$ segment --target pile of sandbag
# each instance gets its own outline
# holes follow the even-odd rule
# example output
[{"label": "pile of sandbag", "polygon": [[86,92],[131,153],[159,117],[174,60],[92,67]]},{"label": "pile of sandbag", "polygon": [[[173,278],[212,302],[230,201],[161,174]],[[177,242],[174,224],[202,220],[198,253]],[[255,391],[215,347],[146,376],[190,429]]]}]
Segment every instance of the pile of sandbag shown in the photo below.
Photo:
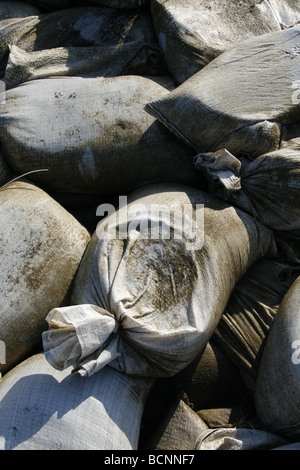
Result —
[{"label": "pile of sandbag", "polygon": [[299,444],[299,394],[298,283],[300,276],[300,220],[299,195],[300,179],[299,34],[300,8],[289,0],[248,1],[202,0],[89,0],[34,0],[0,3],[0,209],[1,245],[0,372],[0,448],[23,450],[214,450],[295,449]]}]

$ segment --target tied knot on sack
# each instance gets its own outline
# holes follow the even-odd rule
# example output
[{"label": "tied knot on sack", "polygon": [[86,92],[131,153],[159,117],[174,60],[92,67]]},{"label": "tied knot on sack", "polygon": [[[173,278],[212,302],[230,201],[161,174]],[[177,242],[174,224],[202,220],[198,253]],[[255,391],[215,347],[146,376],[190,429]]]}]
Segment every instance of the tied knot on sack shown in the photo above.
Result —
[{"label": "tied knot on sack", "polygon": [[74,367],[73,372],[77,371],[83,376],[91,375],[121,355],[118,349],[118,334],[119,324],[114,315],[102,308],[94,305],[87,304],[56,308],[52,309],[47,315],[46,320],[49,326],[49,330],[42,332],[42,339],[45,356],[49,363],[58,370],[63,370],[70,366]]},{"label": "tied knot on sack", "polygon": [[203,172],[210,185],[210,191],[214,191],[219,187],[224,187],[227,193],[229,193],[237,191],[241,189],[241,180],[240,176],[241,166],[241,162],[233,155],[225,149],[222,149],[215,152],[201,153],[195,156],[194,161],[195,168]]}]

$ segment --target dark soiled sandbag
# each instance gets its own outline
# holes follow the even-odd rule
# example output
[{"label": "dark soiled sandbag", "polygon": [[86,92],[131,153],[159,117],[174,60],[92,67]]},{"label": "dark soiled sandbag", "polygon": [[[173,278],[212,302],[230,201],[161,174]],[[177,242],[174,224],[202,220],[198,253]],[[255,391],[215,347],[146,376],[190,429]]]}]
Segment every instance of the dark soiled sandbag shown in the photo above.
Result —
[{"label": "dark soiled sandbag", "polygon": [[293,91],[292,84],[299,78],[300,62],[300,55],[298,54],[300,25],[285,30],[267,34],[245,41],[221,55],[166,96],[148,104],[146,110],[157,118],[172,132],[199,152],[212,152],[225,148],[235,156],[241,152],[246,152],[254,158],[267,152],[278,149],[280,144],[280,125],[300,120],[300,105],[292,99]]},{"label": "dark soiled sandbag", "polygon": [[240,428],[225,428],[209,429],[203,432],[198,438],[194,450],[248,450],[270,450],[274,447],[284,445],[288,443],[284,438],[273,433],[264,430],[251,428]]},{"label": "dark soiled sandbag", "polygon": [[[180,0],[152,0],[151,9],[155,30],[161,47],[164,52],[167,65],[171,74],[178,83],[182,83],[222,53],[244,40],[267,33],[281,29],[280,19],[272,4],[266,0],[258,2],[253,0],[234,1],[222,0]],[[295,6],[288,9],[295,12],[295,21],[289,21],[289,26],[294,26],[300,18],[300,8]]]},{"label": "dark soiled sandbag", "polygon": [[[283,297],[300,273],[299,266],[292,266],[284,260],[275,259],[271,260],[261,259],[254,264],[237,284],[230,298],[219,323],[213,335],[212,339],[218,346],[233,362],[238,368],[248,390],[253,395],[263,353],[271,327]],[[277,370],[275,361],[273,367]]]},{"label": "dark soiled sandbag", "polygon": [[[150,185],[133,192],[128,200],[128,206],[123,204],[120,209],[101,221],[86,250],[75,279],[68,307],[55,308],[46,316],[50,328],[43,333],[43,343],[46,357],[53,366],[61,370],[71,364],[84,375],[91,375],[108,363],[110,367],[133,375],[157,377],[171,377],[187,367],[205,347],[217,325],[235,285],[251,265],[262,256],[273,256],[276,252],[272,233],[249,215],[198,189],[179,185]],[[71,335],[66,336],[64,327],[67,323]]]},{"label": "dark soiled sandbag", "polygon": [[140,10],[118,10],[110,8],[97,6],[86,6],[33,16],[26,18],[13,18],[0,21],[0,52],[6,51],[7,46],[15,45],[28,52],[50,49],[58,47],[112,46],[116,47],[130,43],[137,50],[142,45],[157,43],[150,14]]},{"label": "dark soiled sandbag", "polygon": [[24,18],[30,16],[38,15],[42,13],[40,8],[36,6],[32,5],[27,1],[16,1],[0,0],[0,21],[10,18]]},{"label": "dark soiled sandbag", "polygon": [[279,231],[300,230],[300,201],[299,197],[300,183],[300,152],[298,146],[290,145],[269,153],[264,154],[242,167],[240,161],[225,149],[212,153],[199,154],[195,158],[195,165],[206,177],[210,186],[210,190],[219,197],[249,213],[270,229]]},{"label": "dark soiled sandbag", "polygon": [[167,74],[158,45],[145,45],[141,44],[139,48],[135,44],[129,43],[118,47],[112,46],[76,47],[45,49],[41,51],[27,52],[14,45],[10,47],[8,59],[4,77],[4,81],[7,89],[13,88],[22,83],[32,80],[57,76],[108,77],[124,75],[160,76]]},{"label": "dark soiled sandbag", "polygon": [[31,81],[7,91],[4,105],[0,109],[0,139],[4,155],[13,171],[18,174],[43,168],[49,171],[35,173],[29,177],[45,190],[52,192],[66,192],[92,194],[126,194],[144,184],[162,182],[184,183],[193,186],[199,185],[198,173],[195,169],[189,147],[179,142],[156,120],[144,111],[144,105],[151,99],[168,93],[165,83],[173,80],[135,76],[122,76],[109,78],[90,78],[68,77]]},{"label": "dark soiled sandbag", "polygon": [[0,218],[1,260],[0,283],[1,300],[0,313],[0,340],[5,343],[6,361],[0,367],[0,372],[5,373],[26,356],[41,343],[41,332],[48,327],[44,319],[51,308],[61,304],[70,286],[90,237],[87,231],[64,209],[47,194],[31,183],[24,181],[16,181],[0,188]]},{"label": "dark soiled sandbag", "polygon": [[241,404],[247,395],[247,391],[241,380],[237,366],[211,339],[207,344],[203,352],[183,388],[185,399],[195,412],[207,408]]},{"label": "dark soiled sandbag", "polygon": [[1,149],[1,146],[0,148],[0,188],[14,178],[15,175],[14,174],[9,167]]},{"label": "dark soiled sandbag", "polygon": [[258,371],[255,392],[257,414],[267,429],[283,436],[293,441],[299,441],[300,433],[300,413],[299,409],[300,393],[300,323],[299,319],[300,291],[300,277],[298,277],[286,294],[280,306],[270,330]]},{"label": "dark soiled sandbag", "polygon": [[154,380],[127,376],[110,368],[106,368],[89,378],[84,379],[75,373],[71,374],[69,370],[58,372],[46,361],[43,354],[36,354],[15,367],[0,380],[0,449],[7,450],[137,450],[142,411]]},{"label": "dark soiled sandbag", "polygon": [[208,428],[204,421],[182,400],[175,400],[170,405],[165,416],[161,420],[159,424],[142,448],[144,450],[171,450],[176,451],[193,449],[199,435]]}]

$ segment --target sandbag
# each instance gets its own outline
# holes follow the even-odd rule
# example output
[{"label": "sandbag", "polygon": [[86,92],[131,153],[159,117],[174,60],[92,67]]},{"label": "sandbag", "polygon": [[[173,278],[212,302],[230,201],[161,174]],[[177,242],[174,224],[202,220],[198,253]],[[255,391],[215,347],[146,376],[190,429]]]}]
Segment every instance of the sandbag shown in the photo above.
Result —
[{"label": "sandbag", "polygon": [[287,444],[288,442],[280,436],[263,430],[250,428],[218,428],[216,429],[210,429],[204,432],[199,436],[194,449],[199,450],[269,450],[274,447]]},{"label": "sandbag", "polygon": [[199,435],[199,434],[208,429],[207,425],[201,419],[183,400],[175,400],[170,406],[151,436],[141,449],[151,450],[171,450],[175,451],[186,450],[192,450]]},{"label": "sandbag", "polygon": [[298,277],[284,297],[271,327],[260,364],[255,391],[257,414],[267,429],[295,441],[299,441],[300,429],[299,402],[300,398],[300,331],[299,312],[300,278]]},{"label": "sandbag", "polygon": [[141,44],[139,48],[131,43],[127,43],[118,47],[112,46],[76,47],[45,49],[41,51],[26,52],[14,45],[10,47],[8,59],[4,77],[4,80],[7,90],[27,81],[57,76],[71,76],[94,77],[100,76],[107,77],[125,75],[134,75],[157,76],[166,74],[167,72],[164,66],[160,51],[158,45],[145,45]]},{"label": "sandbag", "polygon": [[52,310],[47,317],[49,329],[43,332],[43,344],[46,357],[53,366],[60,370],[72,364],[82,375],[91,375],[106,365],[129,374],[154,377],[171,377],[188,366],[205,347],[217,325],[236,283],[253,263],[262,256],[273,256],[276,252],[272,233],[248,215],[198,189],[179,185],[149,185],[134,192],[117,212],[113,212],[99,224],[85,253],[74,282],[69,306]]},{"label": "sandbag", "polygon": [[5,343],[6,360],[4,364],[0,365],[0,372],[5,373],[26,356],[39,345],[41,348],[41,332],[48,327],[44,319],[51,308],[61,304],[70,286],[90,237],[87,231],[64,209],[47,194],[31,183],[24,181],[16,181],[5,186],[0,189],[0,216],[1,260],[0,283],[1,300],[0,313],[0,339]]},{"label": "sandbag", "polygon": [[299,266],[292,266],[284,260],[278,259],[261,259],[254,264],[237,284],[230,298],[212,338],[216,344],[233,362],[238,368],[248,390],[253,394],[262,357],[271,326],[278,311],[279,306],[284,296],[300,273]]},{"label": "sandbag", "polygon": [[298,147],[290,145],[269,153],[262,155],[243,167],[241,167],[239,160],[224,149],[213,153],[200,154],[195,157],[195,165],[207,178],[212,184],[211,191],[223,199],[251,214],[270,229],[281,231],[300,229],[300,203],[299,199],[300,179],[300,155]]},{"label": "sandbag", "polygon": [[137,76],[122,76],[109,78],[90,78],[68,77],[32,81],[7,91],[5,103],[0,109],[0,139],[4,155],[12,169],[17,174],[44,168],[49,171],[35,173],[29,177],[45,190],[53,192],[66,192],[92,194],[126,194],[144,184],[162,182],[186,183],[192,186],[199,185],[190,150],[185,144],[181,145],[152,117],[143,110],[145,103],[154,97],[164,96],[169,90],[158,80]]},{"label": "sandbag", "polygon": [[137,450],[140,424],[144,404],[153,383],[151,379],[131,377],[107,367],[89,379],[84,379],[77,374],[70,374],[69,370],[59,372],[52,368],[42,354],[36,354],[14,368],[0,380],[0,449],[7,450]]},{"label": "sandbag", "polygon": [[[277,1],[270,2],[265,0],[259,2],[246,0],[237,2],[225,0],[218,0],[213,2],[206,0],[152,0],[151,9],[155,30],[160,44],[164,52],[169,70],[177,83],[182,83],[192,76],[220,54],[246,39],[281,29],[281,23],[278,13],[274,10],[273,3],[277,5]],[[294,26],[300,19],[300,8],[289,6],[289,10],[293,11],[296,17],[293,22],[289,21],[289,26]],[[280,2],[284,4],[288,2]]]},{"label": "sandbag", "polygon": [[246,41],[222,54],[166,96],[148,104],[146,110],[157,118],[173,133],[200,152],[212,152],[225,148],[235,156],[242,152],[249,154],[253,159],[265,153],[278,149],[280,145],[281,124],[300,121],[300,107],[292,98],[293,91],[292,84],[298,79],[300,55],[296,53],[298,46],[299,25],[285,30],[262,35]]},{"label": "sandbag", "polygon": [[36,6],[32,5],[26,1],[20,1],[16,0],[12,1],[4,0],[0,0],[0,21],[10,18],[23,18],[27,17],[41,14],[41,9]]},{"label": "sandbag", "polygon": [[244,401],[247,391],[243,384],[236,364],[211,340],[207,344],[202,354],[195,365],[193,370],[183,388],[185,400],[192,408],[196,412],[202,409],[232,405],[237,405]]},{"label": "sandbag", "polygon": [[37,51],[59,47],[112,46],[116,47],[126,44],[131,43],[132,48],[138,50],[142,45],[156,43],[156,39],[150,14],[140,10],[118,10],[105,7],[85,6],[47,13],[26,18],[13,18],[0,21],[0,53],[5,51],[8,46],[15,45],[28,52]]}]

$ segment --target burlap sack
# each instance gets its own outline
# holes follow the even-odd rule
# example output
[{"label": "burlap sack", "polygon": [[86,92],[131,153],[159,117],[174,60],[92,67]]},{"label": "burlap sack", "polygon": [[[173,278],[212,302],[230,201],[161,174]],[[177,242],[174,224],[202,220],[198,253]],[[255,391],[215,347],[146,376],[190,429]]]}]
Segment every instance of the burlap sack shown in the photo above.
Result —
[{"label": "burlap sack", "polygon": [[286,294],[280,306],[271,328],[259,367],[255,391],[256,406],[258,415],[268,430],[279,434],[293,441],[298,441],[300,434],[300,415],[299,411],[300,389],[300,331],[299,312],[300,278],[298,277]]},{"label": "burlap sack", "polygon": [[254,158],[267,152],[278,149],[280,144],[280,124],[300,121],[299,100],[295,97],[293,88],[299,79],[300,56],[297,51],[299,46],[298,40],[300,27],[296,26],[279,32],[266,34],[247,40],[221,55],[166,96],[148,104],[146,110],[155,116],[172,132],[199,152],[211,152],[225,148],[235,156],[242,152],[246,152]]},{"label": "burlap sack", "polygon": [[42,354],[36,354],[13,369],[0,380],[0,449],[7,450],[136,450],[140,431],[140,425],[144,404],[154,381],[150,379],[131,377],[109,368],[104,369],[88,379],[84,379],[77,374],[70,374],[69,370],[58,372],[47,362]]},{"label": "burlap sack", "polygon": [[166,95],[169,91],[159,80],[136,76],[123,76],[108,78],[90,78],[68,77],[31,81],[6,92],[4,105],[0,109],[0,139],[5,157],[14,172],[18,174],[43,168],[49,171],[35,173],[29,177],[45,190],[53,192],[66,192],[92,194],[125,194],[144,184],[160,182],[169,182],[200,185],[189,148],[167,132],[154,118],[144,111],[144,105],[152,98]]},{"label": "burlap sack", "polygon": [[185,368],[205,347],[218,323],[236,283],[257,259],[274,253],[272,233],[249,215],[197,189],[175,185],[151,185],[134,192],[129,199],[130,204],[102,220],[92,238],[76,276],[69,307],[53,309],[47,317],[50,330],[43,332],[43,341],[46,357],[53,366],[60,369],[72,365],[84,375],[91,375],[106,365],[133,375],[161,377],[174,375]]},{"label": "burlap sack", "polygon": [[45,318],[50,309],[61,304],[68,290],[90,238],[88,232],[65,210],[42,190],[30,183],[23,181],[17,181],[0,188],[0,218],[1,260],[0,283],[1,300],[0,313],[0,339],[5,345],[6,358],[0,366],[0,372],[6,372],[19,362],[41,343],[41,333],[47,326]]}]

